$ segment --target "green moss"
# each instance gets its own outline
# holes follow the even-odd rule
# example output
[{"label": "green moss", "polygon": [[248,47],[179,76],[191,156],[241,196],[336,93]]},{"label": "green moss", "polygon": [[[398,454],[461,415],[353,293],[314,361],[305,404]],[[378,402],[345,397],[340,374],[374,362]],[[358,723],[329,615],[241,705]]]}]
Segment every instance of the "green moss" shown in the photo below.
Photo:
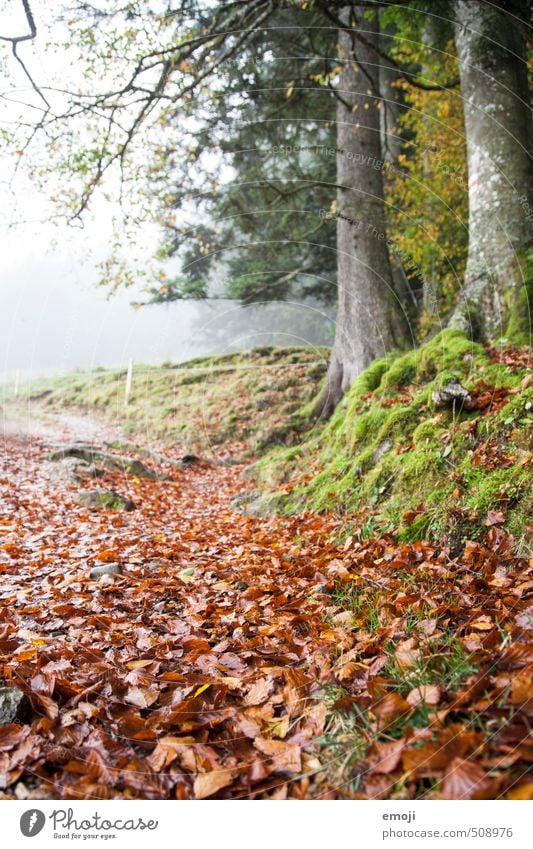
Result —
[{"label": "green moss", "polygon": [[413,404],[407,405],[398,405],[388,410],[388,414],[379,429],[375,438],[377,443],[376,449],[383,440],[393,437],[397,438],[412,431],[419,418],[418,408]]},{"label": "green moss", "polygon": [[481,345],[472,341],[462,331],[447,329],[438,334],[417,351],[416,378],[422,382],[433,379],[438,375],[446,372],[467,374],[474,365],[484,364],[489,362],[487,353]]},{"label": "green moss", "polygon": [[530,489],[529,470],[518,465],[514,465],[507,468],[495,470],[491,472],[475,470],[470,474],[471,484],[470,493],[466,500],[466,506],[470,509],[485,513],[490,509],[498,506],[499,502],[517,503]]},{"label": "green moss", "polygon": [[385,372],[381,381],[381,388],[386,389],[399,387],[412,382],[416,374],[416,352],[412,351],[394,360],[390,365],[386,372]]},{"label": "green moss", "polygon": [[358,398],[362,395],[372,391],[378,388],[382,380],[383,376],[387,371],[393,361],[392,357],[388,356],[374,361],[355,381],[351,391],[351,396]]},{"label": "green moss", "polygon": [[440,435],[446,431],[435,419],[426,419],[419,424],[413,431],[412,438],[415,445],[421,444],[430,441],[436,442]]},{"label": "green moss", "polygon": [[352,438],[351,443],[354,445],[364,440],[369,436],[374,437],[377,432],[382,426],[387,418],[387,409],[380,407],[373,407],[369,411],[361,415],[355,415],[352,428]]},{"label": "green moss", "polygon": [[[504,503],[509,511],[509,526],[522,532],[526,525],[521,507],[527,496],[527,466],[521,465],[533,413],[533,387],[522,389],[523,370],[491,363],[487,351],[458,330],[445,330],[414,352],[380,360],[358,378],[330,421],[303,441],[294,460],[287,453],[268,455],[255,467],[254,476],[262,483],[274,488],[282,475],[284,486],[293,480],[293,488],[283,501],[285,513],[308,509],[322,511],[337,510],[349,515],[370,507],[379,526],[394,527],[400,539],[443,538],[453,548],[486,530],[483,521],[487,511]],[[480,380],[493,387],[506,386],[514,390],[502,410],[468,411],[435,410],[431,398],[434,389],[454,377],[472,391]],[[474,463],[476,449],[489,439],[516,458],[509,469],[485,468],[482,453]],[[313,475],[303,483],[297,481],[303,470]]]},{"label": "green moss", "polygon": [[518,290],[511,293],[508,305],[509,315],[506,331],[506,337],[518,345],[531,344],[531,340],[533,321],[533,250],[531,247],[527,252],[523,252],[516,258],[524,281]]}]

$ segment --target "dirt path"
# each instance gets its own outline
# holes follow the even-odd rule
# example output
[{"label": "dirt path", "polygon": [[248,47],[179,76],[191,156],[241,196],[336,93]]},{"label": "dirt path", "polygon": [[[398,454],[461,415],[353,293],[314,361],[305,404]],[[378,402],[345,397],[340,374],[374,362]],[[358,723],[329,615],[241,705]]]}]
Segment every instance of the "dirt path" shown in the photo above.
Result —
[{"label": "dirt path", "polygon": [[[118,435],[94,423],[64,418],[6,431],[0,457],[0,682],[24,692],[30,701],[30,712],[0,727],[0,794],[5,798],[443,798],[531,798],[533,782],[527,777],[533,757],[529,734],[533,702],[531,620],[532,566],[514,556],[511,538],[495,526],[487,532],[487,546],[469,541],[461,558],[423,542],[400,544],[392,537],[366,539],[354,524],[354,537],[340,539],[341,518],[312,516],[258,519],[238,515],[230,509],[231,498],[245,487],[238,468],[201,462],[182,469],[171,463],[153,468],[167,479],[145,479],[106,469],[103,477],[72,479],[72,469],[42,459],[52,443],[65,443],[75,435],[108,440]],[[75,501],[80,489],[112,489],[134,502],[132,512],[88,509]],[[91,567],[119,563],[122,574],[92,579]],[[325,732],[329,747],[318,746]]]},{"label": "dirt path", "polygon": [[[311,614],[316,606],[309,594],[326,578],[313,564],[307,537],[317,546],[322,530],[315,520],[262,521],[238,516],[230,510],[230,498],[243,488],[238,469],[201,463],[186,469],[162,468],[172,480],[151,481],[107,471],[95,486],[114,489],[132,500],[137,507],[129,513],[85,509],[73,500],[78,490],[94,486],[96,482],[74,483],[58,473],[57,464],[40,461],[51,441],[64,442],[79,434],[79,420],[63,419],[58,422],[35,423],[23,434],[12,432],[4,439],[1,464],[2,512],[2,637],[0,644],[6,681],[30,692],[37,718],[21,739],[22,753],[17,759],[5,757],[5,780],[10,793],[76,797],[206,797],[226,788],[231,796],[286,795],[289,781],[318,768],[311,741],[323,730],[325,712],[320,683],[324,661],[335,644],[329,627]],[[122,575],[93,580],[88,576],[92,565],[113,561],[123,565]],[[83,436],[102,436],[105,430],[84,422]]]}]

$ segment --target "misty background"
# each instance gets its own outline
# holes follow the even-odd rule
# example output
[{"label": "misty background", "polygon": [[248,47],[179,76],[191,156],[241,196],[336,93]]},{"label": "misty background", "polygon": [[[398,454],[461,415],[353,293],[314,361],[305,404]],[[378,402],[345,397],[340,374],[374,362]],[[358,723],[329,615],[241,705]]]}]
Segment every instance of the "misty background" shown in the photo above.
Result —
[{"label": "misty background", "polygon": [[[0,383],[13,382],[18,371],[21,380],[91,368],[124,366],[130,359],[145,364],[177,363],[199,355],[243,350],[260,345],[331,345],[333,338],[333,309],[324,310],[318,303],[273,303],[244,307],[230,300],[185,301],[135,308],[131,304],[144,298],[142,287],[123,289],[112,295],[96,282],[102,277],[97,265],[107,257],[113,236],[112,219],[118,208],[99,196],[82,229],[49,219],[58,212],[43,193],[31,180],[17,175],[17,184],[12,184],[15,168],[13,159],[3,155],[0,162]],[[33,41],[20,48],[39,81],[50,83],[55,77],[74,86],[79,69],[71,64],[67,51],[48,51]],[[24,116],[25,103],[36,97],[16,61],[4,69],[3,83],[7,86],[0,103],[0,127],[9,125]],[[26,24],[21,3],[3,7],[2,26],[5,33],[23,32]],[[143,232],[141,226],[136,248],[146,255],[147,266],[157,247],[159,234],[154,227]],[[56,37],[64,26],[58,23]]]},{"label": "misty background", "polygon": [[[0,381],[13,381],[18,370],[21,380],[83,369],[122,366],[131,358],[138,363],[157,364],[182,361],[201,355],[242,350],[260,345],[322,345],[331,343],[333,332],[332,313],[313,303],[274,303],[244,307],[230,300],[185,301],[134,308],[132,302],[142,297],[141,290],[127,289],[110,296],[104,287],[96,287],[98,255],[104,256],[106,244],[105,228],[94,226],[82,231],[64,226],[59,229],[28,224],[10,230],[5,223],[2,229],[3,250],[0,256]],[[91,244],[91,255],[84,256],[84,244]]]}]

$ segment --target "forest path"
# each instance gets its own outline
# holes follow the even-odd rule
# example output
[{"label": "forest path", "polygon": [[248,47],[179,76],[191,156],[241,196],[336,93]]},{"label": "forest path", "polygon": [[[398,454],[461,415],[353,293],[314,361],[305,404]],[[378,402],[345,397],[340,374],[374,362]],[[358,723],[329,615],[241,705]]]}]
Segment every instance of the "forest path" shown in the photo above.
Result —
[{"label": "forest path", "polygon": [[[231,499],[248,488],[239,467],[204,461],[179,464],[179,452],[165,450],[168,460],[153,464],[139,447],[139,456],[157,474],[152,479],[69,457],[52,463],[45,454],[83,434],[105,443],[121,437],[108,426],[62,417],[6,430],[0,456],[0,798],[41,799],[168,798],[531,798],[533,671],[532,613],[533,565],[516,556],[514,541],[497,524],[488,528],[485,543],[468,541],[460,557],[427,542],[401,543],[390,533],[380,537],[363,533],[355,516],[346,539],[346,517],[305,515],[259,519],[233,512]],[[79,503],[80,490],[114,492],[134,503],[132,510],[91,509]],[[92,578],[95,565],[116,573]]]},{"label": "forest path", "polygon": [[[42,459],[51,448],[78,439],[116,440],[120,434],[89,419],[67,415],[11,421],[5,429],[0,466],[2,505],[0,558],[2,562],[2,637],[0,644],[5,682],[31,693],[34,720],[22,728],[17,757],[4,756],[4,784],[14,793],[67,798],[94,797],[204,798],[226,788],[232,797],[305,792],[309,781],[300,777],[319,768],[312,741],[324,728],[325,710],[321,685],[336,641],[312,593],[326,578],[320,567],[335,555],[335,546],[326,541],[337,523],[316,517],[262,520],[241,516],[231,510],[231,498],[245,488],[239,468],[200,462],[186,468],[153,466],[170,479],[149,480],[106,469],[102,477],[75,479],[72,460],[55,464]],[[79,491],[96,488],[116,491],[136,504],[131,512],[87,509],[75,501]],[[91,579],[91,567],[112,562],[121,564],[121,575]]]}]

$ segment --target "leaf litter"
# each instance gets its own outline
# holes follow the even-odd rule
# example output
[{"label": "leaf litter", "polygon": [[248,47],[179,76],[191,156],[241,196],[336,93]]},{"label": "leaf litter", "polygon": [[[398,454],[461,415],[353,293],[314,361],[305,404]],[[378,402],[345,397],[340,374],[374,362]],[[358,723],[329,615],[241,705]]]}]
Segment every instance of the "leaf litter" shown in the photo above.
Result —
[{"label": "leaf litter", "polygon": [[[460,557],[425,542],[399,543],[393,533],[365,538],[357,531],[343,538],[344,516],[311,514],[261,519],[232,513],[230,500],[246,488],[237,466],[199,463],[183,468],[163,463],[152,480],[111,468],[104,471],[104,484],[134,502],[136,509],[128,513],[82,507],[74,498],[84,483],[52,476],[41,459],[47,447],[42,438],[11,435],[5,440],[0,469],[3,508],[1,520],[0,677],[2,686],[21,689],[32,701],[31,719],[0,726],[0,792],[4,798],[120,799],[295,798],[532,798],[533,624],[533,564],[519,558],[495,511],[482,541],[468,541]],[[117,563],[121,572],[91,579],[92,567]]]}]

